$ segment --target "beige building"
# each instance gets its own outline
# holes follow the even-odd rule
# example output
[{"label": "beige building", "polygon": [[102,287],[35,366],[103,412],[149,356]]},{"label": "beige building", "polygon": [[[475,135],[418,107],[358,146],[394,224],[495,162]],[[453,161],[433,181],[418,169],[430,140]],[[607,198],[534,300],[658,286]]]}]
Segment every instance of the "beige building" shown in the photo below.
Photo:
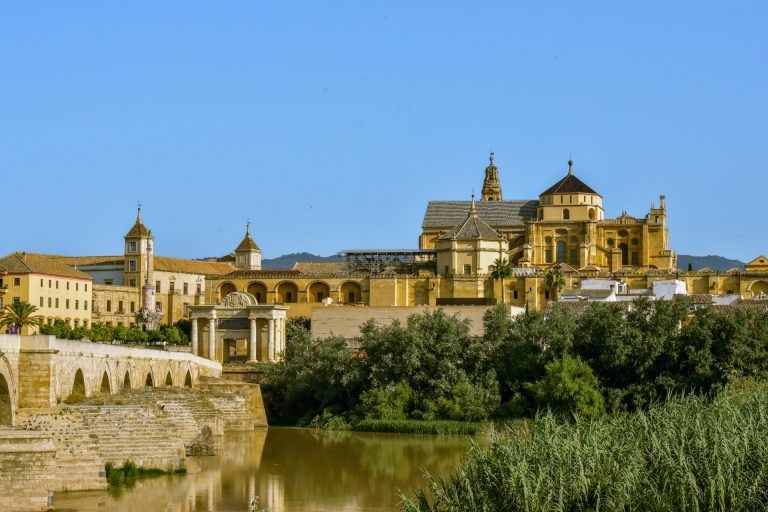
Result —
[{"label": "beige building", "polygon": [[[15,252],[0,259],[0,305],[23,301],[37,306],[39,315],[43,316],[46,323],[51,324],[56,320],[64,320],[73,327],[90,326],[92,314],[92,280],[89,275],[70,266],[53,257],[42,254]],[[26,327],[22,334],[29,334],[30,329]]]}]

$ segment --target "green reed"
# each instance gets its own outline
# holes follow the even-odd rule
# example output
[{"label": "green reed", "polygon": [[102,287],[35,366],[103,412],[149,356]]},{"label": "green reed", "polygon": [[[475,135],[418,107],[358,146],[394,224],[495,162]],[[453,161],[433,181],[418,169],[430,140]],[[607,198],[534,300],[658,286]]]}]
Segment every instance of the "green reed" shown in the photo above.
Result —
[{"label": "green reed", "polygon": [[426,474],[427,488],[403,499],[404,512],[449,511],[652,511],[747,511],[768,509],[768,386],[752,384],[725,391],[709,403],[692,396],[671,399],[644,412],[603,418],[591,421],[578,419],[568,422],[546,413],[524,427],[494,436],[488,448],[473,446],[467,460],[446,480],[437,481]]}]

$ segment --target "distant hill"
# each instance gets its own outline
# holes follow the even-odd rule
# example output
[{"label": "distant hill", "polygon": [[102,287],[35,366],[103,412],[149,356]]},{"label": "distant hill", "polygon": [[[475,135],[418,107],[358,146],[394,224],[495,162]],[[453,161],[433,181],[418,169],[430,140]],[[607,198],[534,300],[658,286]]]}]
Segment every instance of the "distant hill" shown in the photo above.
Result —
[{"label": "distant hill", "polygon": [[687,270],[690,262],[694,271],[698,271],[704,268],[710,268],[716,271],[724,272],[733,268],[738,268],[743,269],[745,265],[744,262],[715,255],[701,256],[684,255],[679,254],[677,267],[682,270]]},{"label": "distant hill", "polygon": [[342,260],[338,255],[322,256],[304,252],[283,255],[276,258],[266,259],[262,259],[262,269],[291,269],[296,262],[337,262]]}]

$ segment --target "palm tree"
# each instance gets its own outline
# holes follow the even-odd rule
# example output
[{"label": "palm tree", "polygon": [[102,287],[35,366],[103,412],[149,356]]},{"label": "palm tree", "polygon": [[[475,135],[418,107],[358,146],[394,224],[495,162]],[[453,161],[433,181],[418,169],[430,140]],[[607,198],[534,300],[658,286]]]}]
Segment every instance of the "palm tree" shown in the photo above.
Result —
[{"label": "palm tree", "polygon": [[512,264],[502,256],[501,256],[495,260],[493,269],[491,275],[495,280],[500,279],[501,281],[501,302],[504,303],[505,299],[504,278],[509,278],[512,274]]},{"label": "palm tree", "polygon": [[40,326],[43,322],[43,317],[35,314],[38,308],[30,303],[22,301],[7,304],[0,312],[0,327],[7,328],[14,325],[19,329],[19,334],[24,327],[28,327]]},{"label": "palm tree", "polygon": [[545,281],[548,287],[555,292],[554,300],[557,300],[557,296],[562,289],[565,285],[565,278],[562,271],[559,267],[552,267],[546,271],[545,276]]}]

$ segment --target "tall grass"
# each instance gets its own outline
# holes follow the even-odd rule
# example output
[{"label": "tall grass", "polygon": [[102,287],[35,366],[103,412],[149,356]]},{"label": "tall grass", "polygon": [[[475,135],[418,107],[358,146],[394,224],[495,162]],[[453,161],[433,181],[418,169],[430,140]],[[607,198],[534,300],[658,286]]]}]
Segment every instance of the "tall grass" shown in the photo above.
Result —
[{"label": "tall grass", "polygon": [[447,511],[644,511],[751,511],[768,509],[768,387],[752,385],[725,391],[708,405],[694,397],[675,398],[653,407],[646,413],[607,417],[592,421],[577,419],[569,424],[549,414],[541,416],[527,427],[496,436],[488,448],[473,447],[468,459],[446,481],[437,481],[428,476],[428,488],[402,500],[404,512]]}]

